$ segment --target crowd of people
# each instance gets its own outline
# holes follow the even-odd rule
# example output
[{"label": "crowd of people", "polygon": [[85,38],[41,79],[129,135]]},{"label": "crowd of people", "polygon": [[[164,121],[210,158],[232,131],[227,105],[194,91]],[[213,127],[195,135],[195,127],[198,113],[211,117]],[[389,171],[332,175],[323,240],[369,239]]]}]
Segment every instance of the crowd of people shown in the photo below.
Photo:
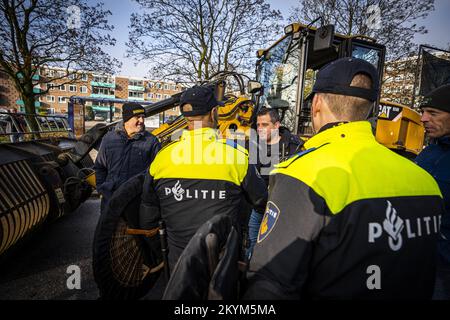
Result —
[{"label": "crowd of people", "polygon": [[[168,264],[172,269],[196,232],[204,223],[218,215],[229,216],[245,244],[242,256],[247,263],[246,280],[239,296],[245,299],[388,299],[393,298],[450,299],[450,85],[440,87],[425,97],[421,105],[423,125],[431,142],[413,162],[393,152],[376,141],[370,123],[366,121],[380,93],[378,73],[370,63],[356,58],[342,58],[328,64],[318,72],[313,89],[311,119],[315,135],[305,142],[282,126],[276,109],[262,108],[256,117],[258,158],[253,162],[247,150],[238,144],[221,138],[217,130],[218,112],[221,102],[216,100],[213,89],[205,86],[196,86],[185,91],[181,97],[180,110],[189,124],[180,137],[162,148],[155,136],[145,131],[142,106],[132,103],[123,105],[123,125],[109,132],[103,140],[95,165],[98,192],[102,195],[102,214],[107,214],[108,202],[116,189],[135,174],[145,174],[139,217],[142,230],[156,228],[161,219],[166,225],[169,253]],[[242,213],[248,206],[250,212]]]}]

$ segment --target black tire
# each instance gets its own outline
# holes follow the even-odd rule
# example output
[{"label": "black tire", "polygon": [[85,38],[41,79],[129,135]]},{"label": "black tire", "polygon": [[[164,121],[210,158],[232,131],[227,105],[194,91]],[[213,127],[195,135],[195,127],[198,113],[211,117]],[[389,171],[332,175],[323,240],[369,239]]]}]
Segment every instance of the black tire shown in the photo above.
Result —
[{"label": "black tire", "polygon": [[131,179],[121,186],[113,195],[107,207],[100,217],[95,233],[93,247],[93,265],[94,277],[100,292],[100,298],[110,300],[133,300],[141,298],[150,291],[158,279],[162,269],[161,253],[151,249],[146,241],[159,243],[159,235],[145,241],[141,236],[126,235],[126,227],[137,228],[138,217],[144,176],[140,175]]}]

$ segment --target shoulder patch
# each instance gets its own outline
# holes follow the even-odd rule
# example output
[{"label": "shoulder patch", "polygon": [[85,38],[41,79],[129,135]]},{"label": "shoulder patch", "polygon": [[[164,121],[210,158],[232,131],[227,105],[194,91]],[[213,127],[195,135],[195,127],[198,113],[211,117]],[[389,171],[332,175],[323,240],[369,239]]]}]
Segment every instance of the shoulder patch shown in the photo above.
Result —
[{"label": "shoulder patch", "polygon": [[266,239],[275,226],[280,214],[280,210],[279,209],[275,203],[271,201],[270,200],[267,204],[265,213],[262,221],[260,227],[258,235],[257,242],[260,243],[265,239]]}]

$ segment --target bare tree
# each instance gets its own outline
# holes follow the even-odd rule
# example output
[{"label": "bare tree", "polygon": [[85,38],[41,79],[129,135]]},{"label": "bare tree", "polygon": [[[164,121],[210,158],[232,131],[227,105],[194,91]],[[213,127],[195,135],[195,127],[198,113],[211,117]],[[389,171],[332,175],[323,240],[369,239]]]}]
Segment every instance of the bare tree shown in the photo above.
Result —
[{"label": "bare tree", "polygon": [[365,35],[374,38],[380,43],[384,44],[387,49],[387,58],[390,60],[397,60],[411,55],[417,52],[417,46],[413,42],[415,34],[427,34],[425,26],[418,25],[418,20],[427,16],[434,8],[434,0],[406,0],[402,1],[388,0],[301,0],[298,9],[292,10],[290,20],[295,21],[311,22],[319,17],[323,17],[325,24],[331,23],[335,25],[337,32],[347,35]]},{"label": "bare tree", "polygon": [[[402,1],[386,0],[301,0],[298,7],[291,11],[290,20],[308,23],[319,17],[323,18],[323,24],[335,24],[336,32],[346,35],[364,35],[374,38],[377,42],[386,46],[386,66],[383,82],[383,98],[400,103],[407,104],[411,101],[414,81],[413,77],[417,66],[416,59],[412,56],[417,55],[418,47],[413,41],[416,34],[427,34],[426,27],[418,24],[419,19],[425,18],[434,8],[434,0],[406,0]],[[402,81],[397,81],[400,76]]]},{"label": "bare tree", "polygon": [[266,46],[279,35],[281,28],[281,12],[272,9],[266,0],[157,0],[153,1],[141,0],[135,0],[143,10],[142,14],[134,13],[131,18],[128,51],[130,57],[150,62],[152,75],[164,79],[192,82],[208,79],[215,73],[219,71],[254,71],[255,51]]},{"label": "bare tree", "polygon": [[[103,3],[91,7],[85,0],[0,0],[0,68],[13,79],[15,86],[23,97],[26,113],[35,114],[35,98],[47,94],[50,87],[44,85],[56,81],[61,85],[78,82],[83,74],[78,71],[82,70],[103,73],[113,73],[120,64],[117,60],[113,59],[103,51],[104,46],[110,46],[115,45],[115,40],[108,34],[113,28],[108,22],[107,18],[112,12],[103,10]],[[55,67],[63,68],[66,72],[43,76],[34,81],[42,68]],[[35,92],[34,85],[42,84],[45,88],[39,92]]]}]

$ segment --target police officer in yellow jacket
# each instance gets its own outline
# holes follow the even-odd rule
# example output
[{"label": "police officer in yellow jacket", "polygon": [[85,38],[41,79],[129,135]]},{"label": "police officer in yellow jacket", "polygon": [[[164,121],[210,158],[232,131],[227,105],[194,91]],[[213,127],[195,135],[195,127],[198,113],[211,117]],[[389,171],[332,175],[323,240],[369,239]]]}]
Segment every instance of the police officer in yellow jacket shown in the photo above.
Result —
[{"label": "police officer in yellow jacket", "polygon": [[364,299],[377,298],[430,298],[433,290],[436,255],[436,244],[443,207],[441,194],[436,183],[430,175],[412,162],[398,155],[376,142],[369,123],[364,121],[377,98],[379,93],[379,79],[375,68],[368,62],[353,58],[343,58],[328,64],[319,71],[313,90],[312,115],[313,126],[318,133],[305,143],[305,151],[278,165],[270,177],[269,198],[248,275],[248,289],[244,297],[251,299],[325,299],[348,298]]},{"label": "police officer in yellow jacket", "polygon": [[142,226],[146,228],[156,227],[160,219],[165,221],[167,231],[169,251],[169,264],[172,268],[191,238],[200,226],[215,215],[226,214],[238,225],[240,208],[244,197],[252,204],[257,211],[263,213],[267,199],[267,191],[263,180],[253,165],[249,164],[248,154],[245,148],[226,140],[219,139],[217,129],[217,107],[220,103],[216,100],[213,88],[206,86],[196,86],[185,91],[181,97],[180,108],[182,113],[188,121],[188,129],[183,132],[181,137],[161,150],[156,157],[150,167],[144,183],[140,213]]}]

